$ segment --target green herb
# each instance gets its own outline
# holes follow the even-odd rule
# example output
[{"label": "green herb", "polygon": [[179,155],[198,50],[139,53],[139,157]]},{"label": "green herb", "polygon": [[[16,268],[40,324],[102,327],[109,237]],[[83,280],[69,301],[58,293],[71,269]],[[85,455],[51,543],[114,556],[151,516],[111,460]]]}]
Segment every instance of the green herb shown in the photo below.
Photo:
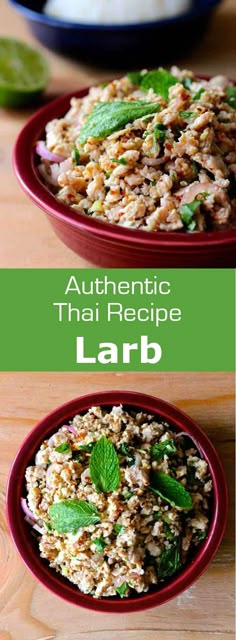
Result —
[{"label": "green herb", "polygon": [[134,72],[129,72],[128,71],[127,76],[129,80],[133,86],[139,86],[141,82],[142,76],[143,78],[141,71],[132,71]]},{"label": "green herb", "polygon": [[[187,228],[192,230],[196,226],[196,222],[194,219],[194,213],[198,210],[200,205],[201,205],[201,201],[197,199],[196,199],[191,202],[192,203],[187,203],[181,206],[180,211],[181,218]],[[194,227],[193,225],[194,222]]]},{"label": "green herb", "polygon": [[80,461],[81,460],[79,452],[75,450],[72,451],[72,456],[73,460],[78,461]]},{"label": "green herb", "polygon": [[151,185],[152,187],[156,186],[157,182],[157,180],[153,180],[152,182],[151,180]]},{"label": "green herb", "polygon": [[199,90],[194,94],[193,99],[195,101],[199,100],[203,92],[204,94],[205,90],[204,88],[199,88]]},{"label": "green herb", "polygon": [[198,543],[199,542],[201,542],[205,540],[207,535],[207,534],[208,533],[199,531],[196,535]]},{"label": "green herb", "polygon": [[100,87],[101,85],[101,88],[106,88],[107,87],[109,83],[108,82],[105,82],[101,83]]},{"label": "green herb", "polygon": [[124,531],[124,526],[119,524],[115,524],[113,528],[113,532],[117,535],[120,533],[123,533]]},{"label": "green herb", "polygon": [[120,476],[119,459],[114,446],[110,440],[105,437],[101,437],[96,443],[93,449],[90,460],[90,473],[91,479],[98,492],[103,492],[108,493],[114,491],[118,488],[120,481]]},{"label": "green herb", "polygon": [[92,451],[94,446],[95,446],[95,442],[91,442],[85,445],[81,445],[79,448],[79,449],[88,453],[92,453],[90,452]]},{"label": "green herb", "polygon": [[99,552],[103,552],[106,546],[106,544],[105,540],[101,537],[94,539],[91,541],[96,545],[97,549]]},{"label": "green herb", "polygon": [[150,488],[153,492],[157,494],[164,500],[172,505],[185,510],[188,510],[192,508],[192,501],[191,494],[186,490],[182,484],[167,474],[154,471],[152,477],[152,483]]},{"label": "green herb", "polygon": [[169,91],[170,87],[174,85],[179,82],[176,78],[165,69],[159,68],[160,69],[153,70],[143,75],[141,80],[140,87],[145,91],[149,91],[149,89],[153,89],[156,94],[162,96],[166,100],[168,100]]},{"label": "green herb", "polygon": [[162,518],[162,513],[160,511],[156,512],[157,511],[153,512],[153,517],[154,521],[161,520]]},{"label": "green herb", "polygon": [[113,158],[110,160],[114,163],[120,164],[123,165],[127,165],[127,160],[125,158],[121,157],[122,158]]},{"label": "green herb", "polygon": [[196,117],[198,114],[194,112],[186,111],[183,110],[179,111],[179,113],[180,117],[187,120],[188,119],[190,119]]},{"label": "green herb", "polygon": [[226,90],[227,98],[226,102],[234,109],[236,109],[236,87],[232,86],[228,86]]},{"label": "green herb", "polygon": [[191,88],[192,83],[192,79],[189,77],[187,77],[183,79],[183,86],[186,88],[184,89],[190,90]]},{"label": "green herb", "polygon": [[89,137],[98,138],[105,138],[112,134],[112,133],[121,129],[131,122],[146,115],[153,114],[159,110],[159,105],[156,103],[149,103],[146,101],[116,101],[112,102],[100,102],[96,104],[81,130],[79,137],[79,142],[83,145]]},{"label": "green herb", "polygon": [[163,579],[171,576],[175,573],[181,568],[182,564],[180,553],[180,544],[178,543],[177,545],[173,545],[170,549],[165,550],[160,557],[160,560],[157,572],[159,578]]},{"label": "green herb", "polygon": [[197,163],[194,161],[193,160],[191,164],[192,166],[192,170],[194,178],[197,177],[199,172]]},{"label": "green herb", "polygon": [[65,442],[55,448],[55,451],[62,454],[64,453],[69,454],[67,453],[71,453],[71,448],[68,442]]},{"label": "green herb", "polygon": [[165,454],[167,455],[171,454],[176,453],[176,449],[173,438],[165,441],[164,442],[156,443],[151,447],[151,454],[153,458],[157,461],[163,459]]},{"label": "green herb", "polygon": [[80,154],[77,148],[74,146],[72,150],[72,158],[75,164],[75,165],[79,165],[80,161]]},{"label": "green herb", "polygon": [[171,539],[175,538],[175,535],[171,529],[170,525],[168,524],[170,523],[165,522],[164,526],[165,536],[166,538],[171,540]]},{"label": "green herb", "polygon": [[102,201],[98,200],[96,200],[92,205],[89,210],[91,212],[102,212],[103,210],[103,205]]},{"label": "green herb", "polygon": [[43,521],[45,526],[48,531],[52,531],[52,527],[51,527],[50,523],[49,523],[44,520],[45,521]]},{"label": "green herb", "polygon": [[121,586],[116,588],[116,591],[120,596],[122,598],[124,597],[129,586],[130,585],[126,582],[124,582]]},{"label": "green herb", "polygon": [[166,128],[163,124],[159,123],[155,125],[154,130],[154,135],[156,139],[162,142],[165,140],[166,136]]},{"label": "green herb", "polygon": [[123,495],[123,496],[125,499],[126,500],[130,499],[131,498],[133,494],[129,491],[126,491]]},{"label": "green herb", "polygon": [[119,452],[128,459],[127,462],[128,466],[132,466],[134,464],[135,458],[133,454],[133,451],[124,443],[120,445]]},{"label": "green herb", "polygon": [[49,507],[49,514],[52,528],[62,533],[72,532],[77,531],[81,527],[85,527],[100,522],[100,517],[98,511],[92,504],[85,501],[69,500],[55,503]]}]

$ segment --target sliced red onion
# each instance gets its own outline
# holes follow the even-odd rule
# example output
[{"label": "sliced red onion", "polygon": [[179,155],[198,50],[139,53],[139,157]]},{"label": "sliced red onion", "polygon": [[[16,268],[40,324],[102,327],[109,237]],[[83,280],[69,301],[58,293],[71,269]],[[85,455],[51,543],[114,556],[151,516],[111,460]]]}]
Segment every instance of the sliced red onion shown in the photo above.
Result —
[{"label": "sliced red onion", "polygon": [[32,520],[33,520],[34,524],[37,520],[37,519],[33,513],[29,508],[27,504],[27,503],[26,499],[22,497],[20,500],[21,501],[21,505],[22,509],[27,517]]},{"label": "sliced red onion", "polygon": [[64,156],[60,154],[55,154],[51,152],[48,150],[44,141],[41,140],[37,142],[36,147],[36,153],[44,159],[48,160],[52,162],[59,163],[65,160],[65,156]]},{"label": "sliced red onion", "polygon": [[58,182],[57,181],[60,171],[60,165],[58,164],[53,164],[51,165],[49,171],[44,163],[38,165],[37,169],[41,176],[45,181],[46,183],[51,185],[54,186],[58,186]]},{"label": "sliced red onion", "polygon": [[43,534],[45,531],[43,527],[39,525],[39,522],[42,522],[43,525],[43,521],[42,520],[38,521],[38,523],[33,520],[27,516],[24,518],[27,523],[35,530],[41,534]]},{"label": "sliced red onion", "polygon": [[63,425],[62,429],[63,427],[65,428],[70,432],[76,436],[77,435],[77,431],[75,427],[72,425]]},{"label": "sliced red onion", "polygon": [[71,167],[71,160],[70,158],[66,158],[60,163],[59,168],[59,173],[63,173],[68,171]]},{"label": "sliced red onion", "polygon": [[201,458],[203,458],[203,457],[200,446],[199,445],[196,441],[192,436],[185,432],[180,432],[176,434],[175,433],[174,440],[176,440],[180,437],[187,437],[192,441],[200,455]]},{"label": "sliced red onion", "polygon": [[188,203],[193,201],[198,194],[205,193],[214,194],[218,193],[222,191],[219,186],[211,182],[194,182],[189,187],[178,190],[175,195],[182,196],[181,203],[182,204]]}]

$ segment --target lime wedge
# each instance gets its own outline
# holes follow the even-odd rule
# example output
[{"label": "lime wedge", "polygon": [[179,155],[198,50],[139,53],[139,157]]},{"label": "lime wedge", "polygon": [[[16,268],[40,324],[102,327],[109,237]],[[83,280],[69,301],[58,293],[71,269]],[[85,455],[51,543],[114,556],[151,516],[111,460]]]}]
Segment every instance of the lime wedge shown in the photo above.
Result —
[{"label": "lime wedge", "polygon": [[49,68],[43,56],[37,51],[17,40],[6,38],[0,38],[0,105],[7,107],[17,107],[29,104],[34,101],[43,90],[47,84],[49,75]]}]

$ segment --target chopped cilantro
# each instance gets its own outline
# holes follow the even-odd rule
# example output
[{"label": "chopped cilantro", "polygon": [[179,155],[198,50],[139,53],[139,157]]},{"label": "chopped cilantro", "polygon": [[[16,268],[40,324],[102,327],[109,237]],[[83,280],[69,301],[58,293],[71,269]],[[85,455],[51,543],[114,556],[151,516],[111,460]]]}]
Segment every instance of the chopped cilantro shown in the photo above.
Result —
[{"label": "chopped cilantro", "polygon": [[187,120],[196,117],[197,113],[188,111],[181,110],[180,112],[179,110],[179,113],[180,117]]},{"label": "chopped cilantro", "polygon": [[187,77],[183,79],[183,86],[186,88],[184,89],[190,90],[191,88],[192,83],[192,79],[189,77]]},{"label": "chopped cilantro", "polygon": [[199,100],[203,92],[204,94],[205,90],[204,88],[199,88],[199,90],[194,94],[193,99],[195,101]]},{"label": "chopped cilantro", "polygon": [[92,540],[92,542],[96,545],[98,552],[103,552],[106,546],[106,542],[105,541],[102,537],[98,537],[98,538]]},{"label": "chopped cilantro", "polygon": [[201,204],[200,200],[196,199],[191,202],[192,203],[187,203],[181,206],[180,211],[181,218],[185,225],[189,230],[194,230],[195,226],[196,226],[196,222],[194,218],[194,214],[199,208]]},{"label": "chopped cilantro", "polygon": [[72,153],[71,153],[73,161],[74,161],[75,165],[79,165],[80,161],[80,154],[77,148],[74,146],[72,150]]},{"label": "chopped cilantro", "polygon": [[69,443],[67,442],[65,442],[55,448],[55,451],[62,454],[66,454],[71,453],[71,449]]},{"label": "chopped cilantro", "polygon": [[127,165],[127,160],[123,157],[119,158],[113,158],[110,160],[114,163],[123,165]]},{"label": "chopped cilantro", "polygon": [[120,533],[123,533],[124,531],[124,526],[119,524],[115,524],[113,528],[113,532],[117,535]]},{"label": "chopped cilantro", "polygon": [[127,582],[124,582],[121,586],[116,588],[116,591],[120,596],[122,598],[124,597],[129,586]]},{"label": "chopped cilantro", "polygon": [[166,137],[166,127],[161,123],[159,123],[155,125],[154,130],[154,135],[156,139],[160,141],[164,141]]},{"label": "chopped cilantro", "polygon": [[230,86],[226,88],[227,99],[227,103],[234,109],[236,109],[236,87],[234,86]]}]

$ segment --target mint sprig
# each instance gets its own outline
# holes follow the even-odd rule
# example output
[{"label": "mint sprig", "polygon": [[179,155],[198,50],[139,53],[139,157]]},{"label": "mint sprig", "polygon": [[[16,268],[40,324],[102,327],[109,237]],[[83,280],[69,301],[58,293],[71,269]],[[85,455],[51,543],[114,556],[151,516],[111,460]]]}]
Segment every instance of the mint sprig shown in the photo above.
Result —
[{"label": "mint sprig", "polygon": [[120,481],[120,472],[119,459],[114,446],[110,440],[103,436],[96,443],[92,451],[89,468],[90,468],[90,475],[92,482],[98,492],[110,493],[118,488]]},{"label": "mint sprig", "polygon": [[192,231],[196,226],[196,221],[194,217],[195,212],[198,210],[201,204],[201,200],[196,199],[191,202],[192,203],[187,203],[181,206],[180,208],[180,212],[181,218],[187,228]]},{"label": "mint sprig", "polygon": [[85,144],[89,137],[104,139],[114,132],[124,128],[127,124],[132,122],[147,115],[156,113],[159,109],[159,105],[156,103],[149,103],[146,101],[115,101],[111,102],[100,102],[96,104],[81,130],[79,136],[79,144]]},{"label": "mint sprig", "polygon": [[158,495],[164,500],[169,503],[173,506],[180,508],[184,510],[189,510],[193,508],[192,499],[191,495],[185,488],[182,484],[167,474],[154,471],[152,475],[151,484],[151,490]]},{"label": "mint sprig", "polygon": [[100,520],[100,516],[95,506],[85,501],[67,500],[52,504],[49,508],[49,512],[51,527],[60,533],[64,533],[76,531],[81,527],[86,527],[99,522]]}]

